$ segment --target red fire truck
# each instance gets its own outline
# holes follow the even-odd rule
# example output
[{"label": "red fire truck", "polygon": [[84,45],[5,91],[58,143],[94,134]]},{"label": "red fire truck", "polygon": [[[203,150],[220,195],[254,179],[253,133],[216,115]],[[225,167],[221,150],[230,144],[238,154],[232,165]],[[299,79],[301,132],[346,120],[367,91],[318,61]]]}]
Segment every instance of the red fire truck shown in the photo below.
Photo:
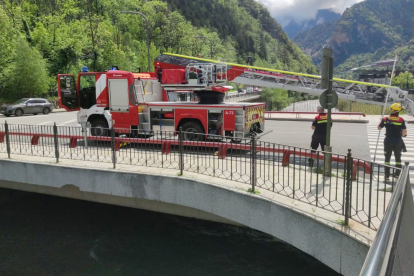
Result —
[{"label": "red fire truck", "polygon": [[161,56],[154,62],[155,72],[137,73],[123,71],[115,67],[105,72],[82,72],[78,74],[76,82],[73,75],[62,74],[58,75],[59,106],[69,111],[78,111],[78,122],[82,124],[91,123],[91,134],[97,136],[108,136],[108,128],[114,127],[117,133],[144,135],[149,135],[155,131],[177,131],[181,128],[185,133],[183,137],[187,140],[199,140],[204,139],[204,135],[193,135],[197,134],[218,135],[236,140],[264,130],[264,119],[265,103],[223,103],[225,93],[229,88],[224,85],[228,80],[229,69],[225,63],[211,63],[188,59],[181,60],[181,64],[163,61]]}]

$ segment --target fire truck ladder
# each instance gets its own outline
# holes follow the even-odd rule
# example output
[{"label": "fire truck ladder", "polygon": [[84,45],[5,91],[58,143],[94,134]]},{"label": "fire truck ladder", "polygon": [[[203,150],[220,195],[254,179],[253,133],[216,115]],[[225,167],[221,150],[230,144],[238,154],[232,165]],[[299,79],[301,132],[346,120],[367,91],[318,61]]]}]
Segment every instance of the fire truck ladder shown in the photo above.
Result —
[{"label": "fire truck ladder", "polygon": [[[222,81],[226,80],[240,84],[262,87],[276,88],[315,95],[320,95],[326,90],[321,87],[321,76],[279,70],[229,63],[225,63],[212,60],[180,55],[165,53],[160,57],[160,61],[175,63],[178,61],[182,64],[187,64],[188,67],[195,68],[198,66],[209,66],[212,68],[213,64],[221,67],[220,71],[216,71],[216,76],[220,76]],[[413,115],[414,111],[414,102],[408,98],[408,92],[396,87],[392,87],[388,88],[388,85],[333,78],[333,88],[339,98],[352,101],[383,106],[384,104],[383,100],[378,100],[378,95],[382,94],[382,96],[388,92],[389,97],[388,102],[388,106],[396,102],[400,102],[408,114]],[[210,77],[203,82],[204,85],[213,80],[214,73],[210,73]],[[190,69],[196,71],[191,71],[187,68],[188,72],[199,72],[195,69]]]},{"label": "fire truck ladder", "polygon": [[[260,72],[247,70],[233,80],[233,82],[248,85],[276,88],[315,95],[320,95],[326,90],[321,87],[320,76],[315,76],[290,72],[276,73],[261,71]],[[377,95],[387,91],[388,85],[361,82],[335,78],[333,81],[333,89],[337,94],[339,98],[352,101],[383,106],[384,102],[375,100]],[[412,115],[414,111],[414,102],[407,98],[408,92],[404,91],[397,87],[390,87],[389,92],[389,98],[388,103],[389,105],[396,102],[401,102],[408,113]]]}]

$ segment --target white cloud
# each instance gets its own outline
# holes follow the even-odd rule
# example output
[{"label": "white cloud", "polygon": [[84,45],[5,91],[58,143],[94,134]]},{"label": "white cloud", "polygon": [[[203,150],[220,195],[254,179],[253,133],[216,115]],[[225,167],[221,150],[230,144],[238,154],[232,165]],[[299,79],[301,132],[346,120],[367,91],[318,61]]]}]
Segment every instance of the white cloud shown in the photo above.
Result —
[{"label": "white cloud", "polygon": [[277,0],[257,0],[265,5],[269,10],[272,15],[282,24],[284,24],[283,20],[287,18],[292,18],[299,22],[306,19],[311,19],[315,17],[317,10],[322,9],[331,9],[336,12],[341,14],[346,8],[351,6],[356,3],[363,1],[364,0],[283,0],[285,1]]}]

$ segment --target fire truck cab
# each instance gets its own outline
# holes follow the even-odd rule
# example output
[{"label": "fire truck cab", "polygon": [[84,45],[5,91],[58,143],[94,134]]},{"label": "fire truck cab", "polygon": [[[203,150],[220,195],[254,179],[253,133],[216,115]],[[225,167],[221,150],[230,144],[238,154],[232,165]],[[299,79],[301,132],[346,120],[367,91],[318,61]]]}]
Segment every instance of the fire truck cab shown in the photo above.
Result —
[{"label": "fire truck cab", "polygon": [[76,82],[74,75],[62,74],[58,75],[58,83],[59,105],[69,111],[78,111],[78,121],[82,126],[89,122],[91,126],[91,134],[95,136],[109,136],[109,129],[113,127],[118,134],[137,135],[150,135],[155,131],[170,131],[175,132],[181,129],[185,132],[184,136],[186,140],[199,140],[204,139],[204,135],[193,135],[198,134],[217,135],[233,139],[242,139],[253,133],[260,133],[264,128],[265,103],[223,103],[224,93],[229,89],[218,83],[225,78],[225,73],[221,73],[217,66],[213,69],[193,64],[185,69],[165,69],[161,72],[147,73],[136,73],[119,70],[114,68],[106,72],[82,72],[78,74]]}]

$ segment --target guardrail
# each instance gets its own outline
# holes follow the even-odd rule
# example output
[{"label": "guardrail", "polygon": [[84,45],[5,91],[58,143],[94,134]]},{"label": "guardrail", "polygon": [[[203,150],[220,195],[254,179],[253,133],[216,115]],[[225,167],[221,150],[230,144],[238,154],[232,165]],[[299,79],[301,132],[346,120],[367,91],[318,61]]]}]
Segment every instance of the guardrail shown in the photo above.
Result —
[{"label": "guardrail", "polygon": [[[296,118],[300,118],[300,115],[307,115],[311,114],[316,116],[317,114],[316,112],[294,111],[265,111],[265,117],[270,118],[272,114],[291,114],[296,115]],[[359,112],[332,112],[332,115],[340,115],[355,116],[359,116],[366,117],[365,113]]]},{"label": "guardrail", "polygon": [[414,268],[413,256],[414,244],[412,238],[412,230],[414,225],[413,204],[413,197],[410,189],[409,172],[409,164],[406,163],[395,189],[387,210],[373,243],[368,253],[362,269],[359,276],[405,275],[412,275]]},{"label": "guardrail", "polygon": [[[215,136],[181,132],[155,131],[144,136],[132,131],[127,135],[118,133],[125,133],[125,129],[84,129],[77,127],[17,125],[0,124],[0,153],[5,153],[10,157],[14,154],[55,158],[57,163],[61,159],[66,159],[112,163],[114,168],[119,164],[145,166],[178,170],[182,174],[186,172],[192,172],[246,184],[252,192],[260,188],[336,213],[344,224],[348,224],[350,219],[376,230],[380,224],[396,184],[395,174],[399,173],[399,169],[355,158],[350,153],[346,155],[313,151],[306,149],[273,143],[264,142],[254,137],[228,142],[221,136]],[[384,172],[387,167],[391,170],[392,177],[385,182]],[[107,137],[89,135],[91,131],[103,131]],[[330,155],[331,161],[325,158]],[[329,168],[324,164],[331,164]]]}]

